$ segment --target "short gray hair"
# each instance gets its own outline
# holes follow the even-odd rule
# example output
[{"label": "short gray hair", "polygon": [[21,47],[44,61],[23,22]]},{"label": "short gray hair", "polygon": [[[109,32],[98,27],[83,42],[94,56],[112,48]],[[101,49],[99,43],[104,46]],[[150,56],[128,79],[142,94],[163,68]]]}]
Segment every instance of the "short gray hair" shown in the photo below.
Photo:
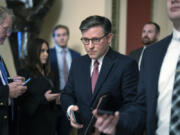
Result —
[{"label": "short gray hair", "polygon": [[14,15],[12,11],[12,10],[9,9],[4,7],[0,6],[0,24],[2,24],[6,16],[7,18],[7,16],[11,17],[12,21],[14,20]]}]

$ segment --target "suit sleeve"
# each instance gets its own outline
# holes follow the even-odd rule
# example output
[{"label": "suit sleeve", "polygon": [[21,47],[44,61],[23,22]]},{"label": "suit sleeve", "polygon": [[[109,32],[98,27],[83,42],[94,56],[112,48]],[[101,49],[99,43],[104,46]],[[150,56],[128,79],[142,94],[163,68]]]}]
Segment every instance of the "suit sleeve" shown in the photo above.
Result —
[{"label": "suit sleeve", "polygon": [[120,117],[118,125],[117,131],[119,134],[122,133],[122,132],[127,134],[128,135],[135,134],[139,135],[142,131],[142,127],[144,126],[143,119],[144,121],[144,113],[142,113],[139,111],[137,111],[139,107],[139,106],[136,105],[135,100],[137,92],[138,74],[139,74],[137,65],[134,60],[133,62],[131,62],[125,67],[125,71],[123,72],[122,89],[123,99],[123,103],[119,111],[120,111]]},{"label": "suit sleeve", "polygon": [[9,89],[8,85],[4,86],[0,86],[0,100],[6,99],[7,100],[9,96]]}]

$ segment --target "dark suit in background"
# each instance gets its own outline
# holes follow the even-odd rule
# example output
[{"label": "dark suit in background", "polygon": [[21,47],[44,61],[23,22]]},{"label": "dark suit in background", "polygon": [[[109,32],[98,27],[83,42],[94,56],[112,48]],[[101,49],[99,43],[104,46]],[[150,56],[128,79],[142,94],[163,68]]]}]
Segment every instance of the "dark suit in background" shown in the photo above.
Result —
[{"label": "dark suit in background", "polygon": [[160,27],[157,23],[150,21],[148,22],[143,26],[141,34],[141,39],[143,46],[143,47],[137,49],[132,51],[133,52],[130,52],[129,56],[136,60],[138,64],[140,70],[140,67],[141,61],[145,48],[146,50],[146,47],[150,46],[159,40],[160,32]]},{"label": "dark suit in background", "polygon": [[[8,105],[9,91],[9,89],[8,85],[4,86],[2,81],[0,78],[0,134],[3,135],[8,135],[9,133],[9,115],[10,117],[9,112],[10,107],[9,109]],[[6,71],[6,72],[8,75],[9,77],[9,74],[7,70]],[[2,61],[2,58],[1,59]]]},{"label": "dark suit in background", "polygon": [[[65,112],[69,106],[77,104],[79,107],[81,116],[83,120],[83,129],[79,129],[79,134],[83,135],[84,131],[92,116],[92,109],[95,108],[97,99],[99,96],[105,93],[111,93],[113,97],[113,101],[112,108],[120,111],[120,119],[121,125],[119,131],[124,135],[128,135],[132,133],[137,125],[136,121],[131,125],[127,122],[131,121],[128,116],[128,114],[131,110],[134,100],[136,93],[136,89],[138,78],[138,68],[136,62],[129,58],[118,53],[114,51],[110,48],[108,52],[105,56],[102,65],[101,69],[95,89],[94,93],[92,94],[91,82],[90,69],[91,64],[91,60],[88,55],[83,56],[73,61],[70,72],[68,81],[63,92],[62,91],[61,100],[62,106]],[[139,129],[136,129],[137,134]],[[128,128],[130,130],[125,130]]]},{"label": "dark suit in background", "polygon": [[139,59],[141,55],[143,48],[142,46],[141,48],[139,48],[133,51],[129,54],[129,56],[137,61],[138,64],[139,60]]},{"label": "dark suit in background", "polygon": [[[59,113],[60,113],[58,118],[57,119],[57,124],[56,129],[58,133],[58,135],[67,135],[69,134],[71,130],[70,130],[71,128],[68,120],[66,116],[66,113],[63,112],[60,104],[59,106],[60,108]],[[55,82],[54,80],[55,86],[55,88],[60,91],[61,91],[60,86],[60,78],[59,74],[60,70],[58,67],[57,54],[57,52],[55,48],[51,48],[53,49],[50,49],[50,59],[51,69],[53,72],[55,76]],[[77,52],[71,49],[69,49],[71,56],[72,60],[80,56],[81,55]]]},{"label": "dark suit in background", "polygon": [[157,128],[158,124],[157,105],[159,93],[158,90],[158,84],[160,73],[161,68],[162,66],[163,60],[166,54],[167,50],[172,38],[172,35],[169,36],[157,43],[152,46],[148,47],[144,52],[143,58],[142,59],[140,75],[140,79],[138,87],[139,93],[138,103],[146,105],[146,111],[147,115],[146,120],[146,134],[149,135],[155,135],[155,132]]},{"label": "dark suit in background", "polygon": [[[50,49],[50,57],[51,69],[55,74],[55,85],[56,89],[59,89],[60,87],[60,83],[59,85],[60,80],[59,73],[58,65],[57,56],[57,52],[55,48],[51,48],[53,49]],[[80,56],[81,55],[77,52],[71,49],[68,50],[70,51],[72,60]]]}]

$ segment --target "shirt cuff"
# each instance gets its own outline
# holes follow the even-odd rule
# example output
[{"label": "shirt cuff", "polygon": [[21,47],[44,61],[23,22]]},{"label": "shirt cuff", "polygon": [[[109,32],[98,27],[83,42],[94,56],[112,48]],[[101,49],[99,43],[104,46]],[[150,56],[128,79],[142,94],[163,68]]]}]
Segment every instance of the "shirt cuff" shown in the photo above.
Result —
[{"label": "shirt cuff", "polygon": [[70,105],[67,110],[67,115],[69,120],[70,118],[70,112],[71,108],[75,106],[76,105]]}]

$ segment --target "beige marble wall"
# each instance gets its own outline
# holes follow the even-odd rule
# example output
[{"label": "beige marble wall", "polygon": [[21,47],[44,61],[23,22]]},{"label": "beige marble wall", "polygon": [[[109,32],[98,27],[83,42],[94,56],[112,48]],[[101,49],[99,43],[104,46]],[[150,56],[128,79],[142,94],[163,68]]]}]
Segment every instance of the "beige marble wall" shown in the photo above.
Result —
[{"label": "beige marble wall", "polygon": [[50,43],[52,48],[54,44],[51,34],[51,31],[54,25],[61,24],[67,25],[68,26],[70,30],[70,34],[69,47],[74,49],[82,53],[83,54],[85,54],[85,52],[83,48],[83,46],[80,40],[81,36],[81,34],[79,28],[80,22],[87,17],[91,15],[100,15],[108,17],[110,20],[111,18],[111,0],[56,0],[53,6],[48,14],[44,20],[42,28],[42,32],[40,36],[41,37],[47,39]]},{"label": "beige marble wall", "polygon": [[168,17],[166,9],[166,0],[153,0],[152,18],[152,20],[156,22],[160,25],[161,29],[161,33],[160,35],[161,39],[168,35],[172,32],[172,27],[173,27],[171,22]]}]

